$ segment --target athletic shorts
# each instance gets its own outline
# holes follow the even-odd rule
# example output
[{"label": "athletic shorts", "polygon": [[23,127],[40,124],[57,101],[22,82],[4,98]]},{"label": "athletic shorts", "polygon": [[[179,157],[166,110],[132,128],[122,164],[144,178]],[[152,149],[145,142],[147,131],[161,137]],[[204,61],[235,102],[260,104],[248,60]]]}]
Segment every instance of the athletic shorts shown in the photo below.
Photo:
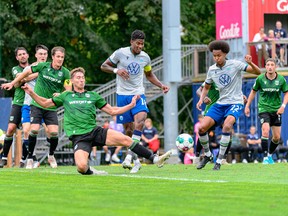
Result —
[{"label": "athletic shorts", "polygon": [[[23,105],[21,110],[22,112],[22,116],[21,121],[22,125],[24,123],[30,123],[30,116],[31,112],[30,105]],[[45,122],[44,121],[42,118],[41,124]]]},{"label": "athletic shorts", "polygon": [[236,122],[242,113],[243,107],[245,107],[241,104],[230,104],[224,105],[215,103],[215,104],[212,105],[208,111],[205,116],[208,116],[212,118],[215,122],[215,126],[221,126],[228,115],[234,116]]},{"label": "athletic shorts", "polygon": [[[136,106],[130,110],[122,114],[118,115],[117,116],[117,123],[123,124],[127,123],[134,122],[134,115],[135,115],[140,112],[144,112],[148,113],[149,111],[149,110],[146,103],[146,98],[144,94],[140,95],[141,98],[136,102]],[[131,103],[131,101],[134,96],[135,95],[118,95],[117,93],[117,105],[118,107],[122,107],[127,105]]]},{"label": "athletic shorts", "polygon": [[44,110],[44,109],[32,105],[30,106],[31,110],[31,116],[30,123],[33,124],[37,124],[41,125],[44,119],[44,123],[47,125],[58,125],[58,122],[57,111]]},{"label": "athletic shorts", "polygon": [[17,125],[18,129],[19,128],[21,121],[21,110],[22,106],[14,104],[13,103],[11,110],[9,119],[9,123],[13,123]]},{"label": "athletic shorts", "polygon": [[261,126],[264,123],[269,123],[270,126],[278,126],[280,127],[282,123],[282,119],[281,115],[279,115],[275,112],[273,113],[265,112],[263,113],[259,113],[259,115]]},{"label": "athletic shorts", "polygon": [[91,132],[81,135],[74,135],[68,138],[71,140],[73,145],[74,153],[78,150],[82,150],[85,151],[90,154],[91,150],[92,152],[92,147],[97,146],[103,146],[106,144],[106,140],[108,128],[103,128],[98,126],[91,131]]}]

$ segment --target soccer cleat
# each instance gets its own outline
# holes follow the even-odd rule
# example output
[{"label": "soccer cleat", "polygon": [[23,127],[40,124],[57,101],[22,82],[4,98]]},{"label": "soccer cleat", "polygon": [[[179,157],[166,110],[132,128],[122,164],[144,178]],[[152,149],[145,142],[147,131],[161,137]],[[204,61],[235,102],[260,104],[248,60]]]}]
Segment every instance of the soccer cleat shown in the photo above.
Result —
[{"label": "soccer cleat", "polygon": [[26,160],[22,160],[21,158],[19,168],[25,168],[25,166]]},{"label": "soccer cleat", "polygon": [[136,173],[140,170],[142,166],[140,162],[136,162],[135,160],[134,165],[134,166],[130,172],[132,174]]},{"label": "soccer cleat", "polygon": [[172,153],[172,151],[170,150],[168,151],[162,155],[160,156],[158,156],[158,161],[156,161],[156,163],[159,168],[163,167],[164,164],[167,159],[169,159]]},{"label": "soccer cleat", "polygon": [[112,161],[116,163],[120,163],[120,160],[116,154],[113,154],[111,160],[112,158]]},{"label": "soccer cleat", "polygon": [[5,168],[3,167],[7,166],[7,159],[3,159],[2,157],[2,162],[0,164],[0,168]]},{"label": "soccer cleat", "polygon": [[232,161],[232,164],[236,164],[237,162],[234,158]]},{"label": "soccer cleat", "polygon": [[90,166],[90,169],[93,173],[93,175],[107,175],[108,173],[108,172],[100,170],[96,170],[96,169]]},{"label": "soccer cleat", "polygon": [[57,163],[55,158],[54,155],[48,155],[48,161],[52,169],[53,168],[57,168]]},{"label": "soccer cleat", "polygon": [[209,157],[205,155],[203,159],[202,159],[197,167],[197,169],[201,169],[205,167],[208,162],[213,161],[213,156],[212,155]]},{"label": "soccer cleat", "polygon": [[249,162],[245,159],[244,160],[243,158],[242,163],[246,163],[245,164]]},{"label": "soccer cleat", "polygon": [[127,159],[125,157],[125,159],[122,164],[122,166],[124,169],[128,169],[131,170],[132,168],[131,162]]},{"label": "soccer cleat", "polygon": [[33,169],[33,159],[29,159],[27,160],[26,169]]},{"label": "soccer cleat", "polygon": [[111,154],[109,150],[107,154],[106,152],[105,160],[106,162],[110,162]]},{"label": "soccer cleat", "polygon": [[267,156],[269,157],[264,157],[263,162],[263,164],[274,164],[274,159],[273,161],[272,156]]},{"label": "soccer cleat", "polygon": [[221,166],[221,164],[217,163],[216,162],[213,168],[213,170],[220,170]]},{"label": "soccer cleat", "polygon": [[37,168],[40,167],[40,162],[38,161],[34,161],[33,164],[33,168]]},{"label": "soccer cleat", "polygon": [[255,158],[254,163],[258,163],[258,159],[257,161]]}]

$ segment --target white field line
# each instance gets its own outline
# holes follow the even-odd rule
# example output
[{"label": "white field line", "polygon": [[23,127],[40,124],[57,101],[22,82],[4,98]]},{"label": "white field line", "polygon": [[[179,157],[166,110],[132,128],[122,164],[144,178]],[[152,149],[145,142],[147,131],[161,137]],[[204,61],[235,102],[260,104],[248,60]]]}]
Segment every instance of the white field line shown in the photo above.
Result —
[{"label": "white field line", "polygon": [[[132,175],[122,174],[110,174],[106,175],[98,175],[98,177],[101,176],[111,176],[128,178],[132,178],[147,179],[156,179],[161,180],[180,181],[195,182],[214,183],[226,183],[229,181],[221,180],[212,180],[198,179],[180,178],[167,177],[153,176],[148,176],[136,175],[130,174]],[[65,175],[80,175],[79,173],[75,172],[68,172],[55,170],[51,171],[43,170],[38,170],[39,173],[39,171],[42,173],[47,173]],[[19,170],[19,172],[28,172],[31,170]],[[95,176],[97,176],[96,174]]]}]

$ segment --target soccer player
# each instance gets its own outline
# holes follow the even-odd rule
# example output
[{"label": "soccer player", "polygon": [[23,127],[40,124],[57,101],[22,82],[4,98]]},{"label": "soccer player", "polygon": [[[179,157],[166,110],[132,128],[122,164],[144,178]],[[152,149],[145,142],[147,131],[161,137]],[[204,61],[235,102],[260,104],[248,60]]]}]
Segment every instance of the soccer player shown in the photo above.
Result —
[{"label": "soccer player", "polygon": [[[70,73],[68,69],[62,66],[64,61],[65,55],[65,48],[58,46],[51,49],[52,62],[41,62],[33,66],[26,67],[23,72],[10,83],[2,84],[2,88],[9,90],[16,84],[30,74],[38,72],[37,82],[34,89],[36,93],[45,98],[51,98],[53,94],[62,92],[63,88],[67,90],[73,90],[70,81]],[[32,100],[31,107],[31,125],[29,137],[28,158],[26,168],[31,170],[33,167],[33,154],[35,147],[37,139],[38,131],[39,131],[42,119],[48,128],[50,140],[50,146],[48,158],[49,163],[52,168],[57,168],[57,163],[54,154],[58,144],[58,121],[56,107],[43,108],[36,102]]]},{"label": "soccer player", "polygon": [[204,168],[207,163],[212,160],[212,154],[209,148],[208,137],[207,131],[213,126],[222,125],[222,135],[220,141],[220,150],[213,170],[220,170],[222,160],[230,140],[230,135],[234,124],[239,117],[243,108],[244,101],[242,91],[242,70],[257,75],[261,74],[260,69],[252,62],[252,58],[249,54],[245,56],[245,60],[249,65],[237,60],[227,60],[226,57],[230,50],[228,42],[215,40],[209,44],[209,49],[212,53],[215,64],[209,67],[204,87],[199,100],[196,106],[201,112],[201,106],[212,84],[215,83],[219,91],[219,98],[216,103],[211,106],[202,121],[199,128],[200,142],[204,149],[205,155],[197,167],[198,170]]},{"label": "soccer player", "polygon": [[[28,154],[28,143],[29,145],[28,139],[30,131],[30,105],[32,101],[32,99],[29,94],[25,94],[24,102],[21,110],[22,112],[22,116],[21,120],[23,132],[23,136],[22,152],[22,156],[20,162],[20,168],[24,168]],[[36,62],[31,65],[35,65],[40,62],[45,62],[47,61],[48,53],[48,48],[44,45],[37,45],[35,48],[36,54],[35,52]],[[34,89],[36,83],[36,79],[39,73],[35,73],[28,76],[28,78],[32,76],[36,78],[26,83],[31,86],[32,89]],[[37,168],[41,165],[40,164],[36,157],[35,153],[34,151],[33,158],[33,168]],[[50,140],[48,137],[48,130],[45,124],[42,125],[45,127],[48,142],[50,142]]]},{"label": "soccer player", "polygon": [[[264,154],[263,164],[273,164],[274,162],[272,158],[272,155],[280,142],[281,136],[281,116],[284,112],[286,105],[288,101],[288,86],[284,77],[276,72],[276,63],[275,59],[270,58],[266,60],[266,72],[258,76],[249,95],[247,103],[245,107],[245,115],[248,116],[250,115],[250,111],[249,107],[253,99],[255,98],[257,91],[259,91],[258,113],[262,129],[262,133],[261,142],[262,150]],[[269,147],[269,152],[268,149],[268,144],[270,128],[272,131],[272,136]],[[281,92],[285,93],[284,94],[284,98],[282,103]]]},{"label": "soccer player", "polygon": [[[117,106],[120,107],[124,106],[130,102],[133,95],[140,95],[141,100],[138,100],[136,106],[126,113],[117,116],[117,123],[121,123],[123,124],[127,135],[131,136],[133,140],[140,142],[143,126],[149,110],[146,104],[146,98],[144,94],[143,77],[145,76],[153,84],[163,90],[163,94],[169,92],[169,87],[161,83],[152,71],[150,58],[148,54],[142,50],[144,46],[145,36],[144,31],[136,30],[131,33],[130,47],[120,48],[113,53],[101,66],[101,70],[108,73],[116,74],[117,90],[116,89],[117,97]],[[132,152],[128,150],[127,156],[122,164],[123,168],[131,169],[131,173],[137,173],[141,166],[141,164],[137,156],[132,154]],[[132,168],[131,162],[133,157],[135,167]]]},{"label": "soccer player", "polygon": [[88,166],[88,158],[93,146],[118,146],[118,145],[127,147],[140,156],[149,159],[158,165],[158,167],[162,167],[164,163],[171,155],[171,150],[160,156],[154,155],[148,150],[134,141],[129,137],[115,130],[98,126],[96,126],[96,107],[111,115],[117,115],[125,112],[134,107],[139,96],[133,96],[128,104],[122,107],[113,107],[104,100],[98,93],[90,91],[85,91],[84,87],[85,85],[85,70],[80,67],[72,70],[71,73],[71,81],[75,91],[66,91],[59,95],[50,99],[38,96],[28,85],[22,87],[37,103],[46,108],[56,106],[58,107],[63,105],[65,110],[64,115],[64,129],[67,135],[73,144],[75,162],[77,167],[78,172],[84,175],[97,174],[108,174],[104,171],[100,171]]},{"label": "soccer player", "polygon": [[[0,164],[1,169],[2,168],[7,165],[7,157],[11,146],[13,142],[13,135],[21,122],[21,109],[23,105],[25,92],[20,87],[16,87],[15,90],[12,108],[11,111],[8,126],[6,133],[6,136],[4,142],[3,151],[2,164]],[[15,50],[15,56],[19,64],[16,66],[12,68],[12,72],[13,78],[16,78],[24,69],[26,67],[29,65],[28,58],[29,60],[29,55],[25,47],[17,47]]]}]

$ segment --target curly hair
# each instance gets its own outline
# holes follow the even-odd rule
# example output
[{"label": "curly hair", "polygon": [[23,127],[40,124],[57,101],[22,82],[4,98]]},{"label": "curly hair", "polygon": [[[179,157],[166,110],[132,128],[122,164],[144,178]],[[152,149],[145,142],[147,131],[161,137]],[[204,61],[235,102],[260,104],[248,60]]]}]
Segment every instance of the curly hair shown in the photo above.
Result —
[{"label": "curly hair", "polygon": [[222,52],[227,54],[228,52],[229,54],[230,49],[229,44],[227,42],[219,40],[215,40],[211,42],[210,42],[208,46],[208,47],[211,53],[212,52],[214,51],[212,50],[221,50]]},{"label": "curly hair", "polygon": [[141,39],[145,39],[145,33],[143,31],[139,30],[136,30],[132,32],[131,36],[131,40]]}]

